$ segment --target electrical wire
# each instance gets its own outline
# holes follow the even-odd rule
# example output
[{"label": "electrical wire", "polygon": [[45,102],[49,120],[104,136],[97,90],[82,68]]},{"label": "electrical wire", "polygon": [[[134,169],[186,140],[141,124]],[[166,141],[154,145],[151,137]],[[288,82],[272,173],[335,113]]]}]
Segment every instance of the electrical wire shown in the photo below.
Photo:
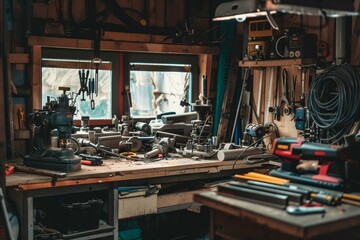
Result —
[{"label": "electrical wire", "polygon": [[324,136],[319,137],[322,143],[338,143],[343,137],[343,135],[349,133],[352,126],[360,117],[360,75],[355,68],[347,64],[345,64],[332,66],[327,68],[313,80],[309,88],[308,103],[308,108],[312,119],[319,128],[324,130]]},{"label": "electrical wire", "polygon": [[234,162],[232,169],[234,170],[235,168],[235,166],[237,162],[244,153],[251,147],[255,145],[259,142],[263,141],[266,138],[271,136],[273,134],[271,133],[268,134],[254,142],[248,146],[247,147],[246,149],[239,154]]},{"label": "electrical wire", "polygon": [[265,154],[259,154],[246,156],[243,160],[244,163],[249,165],[256,164],[269,161],[278,159],[277,155],[269,154],[263,153]]}]

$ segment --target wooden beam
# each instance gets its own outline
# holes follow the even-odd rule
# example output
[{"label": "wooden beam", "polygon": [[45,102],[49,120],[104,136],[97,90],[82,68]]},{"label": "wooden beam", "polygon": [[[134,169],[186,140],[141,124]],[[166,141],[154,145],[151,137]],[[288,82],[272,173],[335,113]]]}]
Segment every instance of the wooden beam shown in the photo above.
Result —
[{"label": "wooden beam", "polygon": [[239,63],[239,67],[253,67],[255,68],[260,67],[264,67],[283,66],[288,66],[301,67],[302,65],[315,64],[315,59],[307,59],[296,58],[292,59],[280,59],[270,60],[250,61],[240,61]]},{"label": "wooden beam", "polygon": [[[85,62],[67,61],[60,61],[46,60],[42,60],[42,67],[62,68],[84,69],[95,69],[95,66],[89,62]],[[100,63],[98,69],[101,70],[112,70],[112,63]]]},{"label": "wooden beam", "polygon": [[[115,41],[101,41],[101,45],[100,47],[102,51],[112,51],[135,52],[142,52],[178,54],[192,54],[196,55],[201,54],[208,54],[219,55],[219,48],[215,47],[202,46],[196,45],[182,45],[170,44],[148,43],[129,42]],[[93,41],[91,40],[84,39],[62,38],[48,37],[30,36],[28,39],[28,46],[34,46],[38,45],[44,47],[60,48],[79,49],[93,50]]]},{"label": "wooden beam", "polygon": [[0,97],[0,124],[2,131],[0,131],[0,157],[2,160],[0,161],[5,161],[3,160],[7,159],[6,146],[6,133],[5,128],[6,130],[5,117],[5,106],[4,97],[3,97],[5,93],[4,85],[3,68],[3,62],[1,58],[0,59],[0,92],[2,97]]},{"label": "wooden beam", "polygon": [[32,63],[31,75],[32,85],[31,83],[32,89],[32,105],[30,111],[36,109],[41,109],[41,96],[42,92],[41,90],[42,80],[41,75],[42,77],[41,70],[41,50],[42,52],[41,46],[37,45],[36,45],[32,47],[32,59],[31,57]]},{"label": "wooden beam", "polygon": [[29,54],[21,53],[11,53],[9,54],[8,55],[8,63],[11,64],[27,64],[31,61],[30,60]]}]

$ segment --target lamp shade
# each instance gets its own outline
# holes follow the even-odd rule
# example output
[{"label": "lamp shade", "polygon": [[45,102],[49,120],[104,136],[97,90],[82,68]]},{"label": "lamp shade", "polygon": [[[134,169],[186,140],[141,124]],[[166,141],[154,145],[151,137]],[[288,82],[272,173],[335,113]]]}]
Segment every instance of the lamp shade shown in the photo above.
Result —
[{"label": "lamp shade", "polygon": [[360,13],[354,11],[354,5],[352,0],[236,0],[238,1],[233,1],[221,3],[216,9],[214,21],[254,17],[267,15],[265,13],[273,13],[280,12],[284,13],[308,15],[333,17],[350,16],[355,16],[360,15]]}]

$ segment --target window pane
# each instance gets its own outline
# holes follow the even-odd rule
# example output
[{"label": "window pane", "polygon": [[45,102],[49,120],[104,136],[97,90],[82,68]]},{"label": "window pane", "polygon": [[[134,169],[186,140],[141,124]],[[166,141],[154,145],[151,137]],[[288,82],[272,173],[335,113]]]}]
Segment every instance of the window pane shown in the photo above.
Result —
[{"label": "window pane", "polygon": [[185,98],[187,98],[187,87],[191,78],[191,73],[187,72],[177,72],[167,71],[163,72],[155,71],[130,71],[130,91],[132,98],[132,102],[133,106],[130,110],[132,116],[152,116],[160,113],[173,111],[177,113],[184,113],[186,109],[180,105],[180,101]]},{"label": "window pane", "polygon": [[[94,95],[95,105],[95,109],[91,111],[90,102],[90,96],[85,95],[85,101],[81,101],[82,98],[82,94],[77,97],[76,102],[76,107],[78,112],[74,119],[81,119],[81,116],[90,116],[90,119],[111,119],[112,115],[112,90],[111,86],[112,82],[111,78],[112,74],[110,70],[99,70],[99,74],[98,77],[99,81],[98,88],[98,96]],[[77,93],[80,87],[80,83],[78,69],[62,68],[58,68],[42,67],[42,104],[44,105],[47,101],[47,96],[58,98],[63,92],[57,89],[61,86],[66,87],[70,87],[70,92],[75,92]],[[94,71],[90,71],[89,78],[94,76]]]}]

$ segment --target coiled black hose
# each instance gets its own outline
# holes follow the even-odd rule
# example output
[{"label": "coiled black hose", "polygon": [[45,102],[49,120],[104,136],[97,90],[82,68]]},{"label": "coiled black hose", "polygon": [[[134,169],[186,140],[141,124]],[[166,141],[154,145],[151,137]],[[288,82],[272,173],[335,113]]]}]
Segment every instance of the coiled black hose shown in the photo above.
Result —
[{"label": "coiled black hose", "polygon": [[348,133],[356,120],[358,120],[360,116],[360,75],[355,68],[347,64],[345,64],[332,66],[327,68],[313,80],[309,88],[308,105],[310,116],[317,126],[327,131],[327,136],[320,138],[321,142],[336,143],[342,139],[343,135]]}]

